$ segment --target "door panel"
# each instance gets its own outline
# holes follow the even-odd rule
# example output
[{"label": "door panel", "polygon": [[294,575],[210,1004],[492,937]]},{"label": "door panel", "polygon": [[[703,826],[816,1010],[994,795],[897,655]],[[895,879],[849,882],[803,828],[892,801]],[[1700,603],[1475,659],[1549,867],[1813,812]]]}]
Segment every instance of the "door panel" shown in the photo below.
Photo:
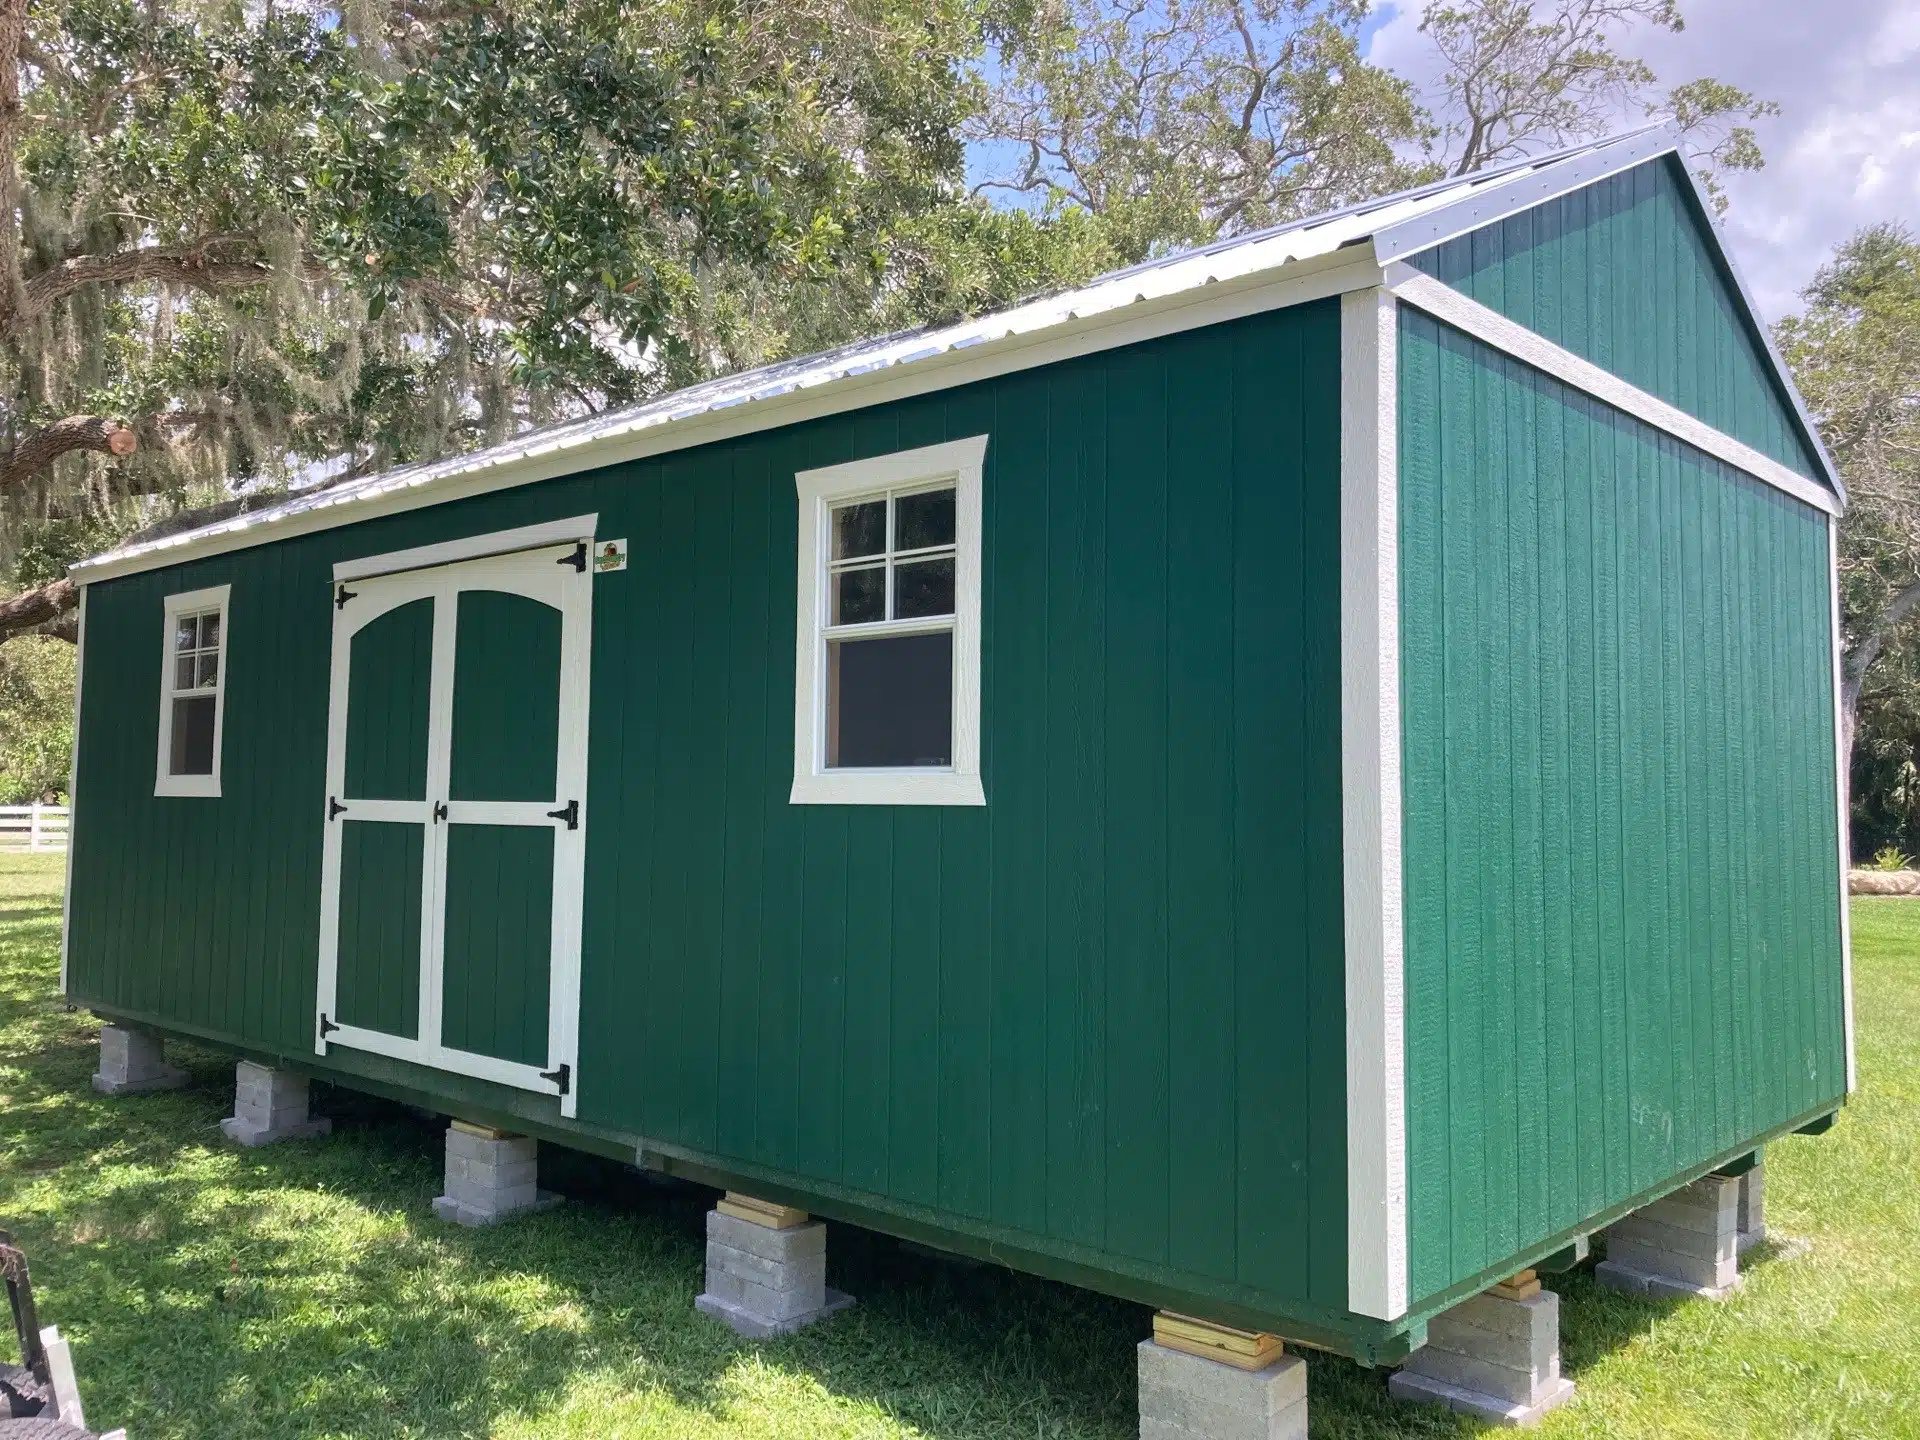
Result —
[{"label": "door panel", "polygon": [[577,1044],[592,586],[585,543],[544,544],[468,560],[409,566],[402,555],[389,573],[335,582],[335,636],[331,677],[316,1050],[338,1043],[559,1097],[562,1115],[574,1115]]},{"label": "door panel", "polygon": [[337,966],[337,1019],[340,1023],[407,1039],[418,1038],[422,892],[425,826],[417,823],[362,822],[342,817]]},{"label": "door panel", "polygon": [[524,595],[484,589],[463,589],[458,596],[449,798],[459,800],[554,802],[559,731],[562,618],[560,610]]},{"label": "door panel", "polygon": [[446,908],[441,1013],[441,1044],[459,1050],[542,1067],[548,1063],[554,840],[553,827],[452,824],[447,830],[445,876]]},{"label": "door panel", "polygon": [[356,631],[351,637],[345,767],[341,798],[423,799],[426,795],[434,600],[426,596],[389,609]]}]

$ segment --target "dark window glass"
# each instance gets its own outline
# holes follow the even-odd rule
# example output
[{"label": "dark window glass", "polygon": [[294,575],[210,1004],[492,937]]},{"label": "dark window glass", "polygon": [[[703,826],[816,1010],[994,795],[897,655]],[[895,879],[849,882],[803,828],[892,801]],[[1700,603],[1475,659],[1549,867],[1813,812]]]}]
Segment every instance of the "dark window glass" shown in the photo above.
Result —
[{"label": "dark window glass", "polygon": [[952,634],[947,632],[929,635],[832,642],[829,647],[827,764],[831,768],[945,767],[952,765]]},{"label": "dark window glass", "polygon": [[949,488],[898,497],[895,501],[895,551],[905,551],[955,544],[956,490]]},{"label": "dark window glass", "polygon": [[216,698],[212,696],[177,697],[172,703],[170,775],[212,775],[213,767]]},{"label": "dark window glass", "polygon": [[899,564],[895,572],[895,617],[902,618],[949,615],[955,612],[955,560],[951,556],[939,559]]},{"label": "dark window glass", "polygon": [[176,650],[189,651],[197,648],[198,616],[182,616],[177,618],[176,625],[174,646]]},{"label": "dark window glass", "polygon": [[837,560],[883,554],[885,550],[886,504],[884,499],[835,508],[832,512],[832,558]]},{"label": "dark window glass", "polygon": [[199,623],[199,647],[203,649],[217,649],[219,644],[221,617],[218,611],[201,615]]},{"label": "dark window glass", "polygon": [[832,576],[831,624],[838,625],[879,621],[885,619],[885,596],[886,572],[884,564],[868,568],[839,572]]}]

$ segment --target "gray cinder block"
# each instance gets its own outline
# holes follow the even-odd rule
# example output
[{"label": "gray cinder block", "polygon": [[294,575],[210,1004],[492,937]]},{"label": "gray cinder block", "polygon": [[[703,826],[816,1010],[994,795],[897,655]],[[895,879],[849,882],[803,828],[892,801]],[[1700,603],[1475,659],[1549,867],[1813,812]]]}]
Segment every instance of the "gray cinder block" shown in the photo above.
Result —
[{"label": "gray cinder block", "polygon": [[1472,1297],[1429,1322],[1427,1341],[1389,1379],[1389,1391],[1395,1398],[1447,1405],[1450,1409],[1501,1425],[1529,1425],[1573,1396],[1574,1384],[1560,1373],[1557,1294],[1542,1289],[1526,1299],[1512,1299],[1488,1292]]},{"label": "gray cinder block", "polygon": [[1635,1293],[1722,1299],[1741,1282],[1737,1265],[1740,1179],[1710,1174],[1634,1212],[1607,1229],[1607,1259],[1595,1268],[1595,1278],[1603,1285]]},{"label": "gray cinder block", "polygon": [[1137,1346],[1139,1434],[1142,1440],[1305,1440],[1308,1434],[1307,1368],[1301,1357],[1284,1354],[1262,1369],[1252,1371],[1146,1341]]},{"label": "gray cinder block", "polygon": [[228,1138],[251,1148],[284,1139],[320,1137],[330,1133],[331,1120],[309,1116],[309,1083],[306,1077],[242,1060],[236,1066],[235,1113],[221,1121],[221,1129]]},{"label": "gray cinder block", "polygon": [[765,1226],[714,1210],[707,1215],[706,1286],[695,1302],[697,1310],[722,1320],[744,1337],[761,1338],[788,1333],[825,1318],[852,1304],[852,1298],[825,1286],[826,1226],[818,1221],[782,1229]]},{"label": "gray cinder block", "polygon": [[550,1208],[561,1203],[562,1197],[537,1189],[537,1142],[529,1137],[481,1135],[450,1124],[446,1137],[444,1193],[433,1200],[433,1211],[440,1219],[472,1227],[494,1224],[520,1213]]},{"label": "gray cinder block", "polygon": [[1739,1187],[1736,1205],[1737,1253],[1743,1255],[1753,1246],[1763,1243],[1767,1236],[1765,1217],[1765,1163],[1763,1155],[1737,1182]]},{"label": "gray cinder block", "polygon": [[184,1071],[165,1063],[162,1038],[146,1032],[104,1023],[100,1033],[100,1063],[90,1082],[96,1091],[110,1095],[135,1094],[182,1087],[190,1078]]}]

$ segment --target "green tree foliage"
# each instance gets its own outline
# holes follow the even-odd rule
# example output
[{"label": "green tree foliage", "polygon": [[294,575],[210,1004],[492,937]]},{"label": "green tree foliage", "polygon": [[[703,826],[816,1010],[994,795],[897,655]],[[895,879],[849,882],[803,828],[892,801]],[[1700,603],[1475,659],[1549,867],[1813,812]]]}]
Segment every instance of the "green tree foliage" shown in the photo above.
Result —
[{"label": "green tree foliage", "polygon": [[13,543],[37,522],[137,525],[194,502],[356,474],[497,441],[531,425],[620,405],[715,373],[901,324],[958,314],[1099,270],[1113,256],[1084,218],[1007,213],[963,193],[960,123],[981,101],[973,66],[985,25],[972,0],[791,0],[778,6],[684,0],[628,8],[602,0],[402,0],[356,8],[153,0],[0,0],[0,72],[17,86],[19,110],[0,110],[0,330],[0,505]]},{"label": "green tree foliage", "polygon": [[989,147],[998,164],[978,191],[1019,198],[1049,216],[1080,211],[1098,218],[1114,251],[1127,260],[1260,228],[1404,186],[1430,173],[1423,164],[1403,161],[1398,146],[1420,147],[1430,133],[1404,81],[1363,61],[1358,40],[1367,0],[1039,0],[1026,26],[1004,38],[997,53],[1001,79],[967,133]]},{"label": "green tree foliage", "polygon": [[1805,311],[1781,323],[1777,337],[1849,487],[1850,505],[1839,534],[1845,644],[1841,693],[1847,738],[1852,748],[1853,808],[1858,854],[1887,842],[1920,851],[1920,627],[1912,619],[1920,603],[1920,239],[1895,224],[1864,228],[1845,243],[1804,293]]},{"label": "green tree foliage", "polygon": [[48,636],[19,636],[0,646],[0,804],[27,804],[47,796],[64,796],[68,785],[73,744],[73,698],[76,673],[75,647]]}]

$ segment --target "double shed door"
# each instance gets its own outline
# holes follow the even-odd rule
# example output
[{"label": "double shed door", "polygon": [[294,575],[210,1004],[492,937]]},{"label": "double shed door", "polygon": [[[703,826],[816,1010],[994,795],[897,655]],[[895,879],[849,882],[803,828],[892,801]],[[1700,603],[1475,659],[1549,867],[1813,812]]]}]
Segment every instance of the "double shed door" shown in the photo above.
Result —
[{"label": "double shed door", "polygon": [[574,1114],[585,801],[591,575],[578,542],[336,583],[331,681],[316,1050],[341,1044],[560,1097],[562,1114]]}]

